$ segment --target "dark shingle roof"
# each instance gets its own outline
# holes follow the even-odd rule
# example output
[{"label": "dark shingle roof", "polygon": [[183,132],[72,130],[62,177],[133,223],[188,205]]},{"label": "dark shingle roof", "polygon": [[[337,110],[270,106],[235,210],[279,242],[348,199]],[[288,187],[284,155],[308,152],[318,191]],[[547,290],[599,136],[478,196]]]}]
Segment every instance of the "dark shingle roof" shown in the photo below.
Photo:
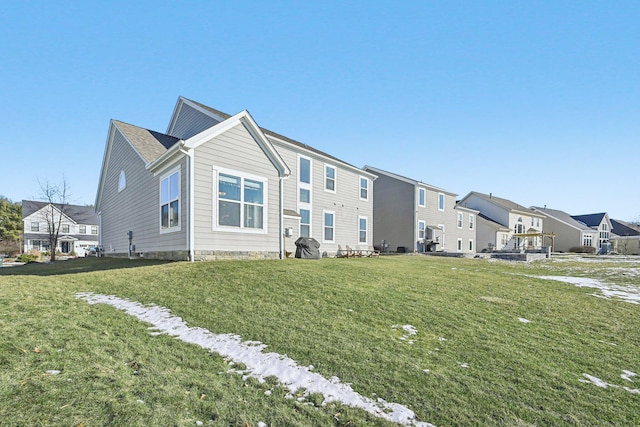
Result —
[{"label": "dark shingle roof", "polygon": [[590,227],[598,227],[606,213],[594,213],[596,214],[574,215],[573,214],[572,218],[585,224]]},{"label": "dark shingle roof", "polygon": [[611,219],[612,231],[615,235],[620,236],[640,236],[640,226],[628,223],[624,221],[619,220]]},{"label": "dark shingle roof", "polygon": [[[98,215],[96,214],[93,206],[84,206],[67,204],[64,208],[64,213],[76,223],[86,225],[98,225]],[[48,202],[24,200],[22,202],[22,217],[23,219],[41,209],[49,204]],[[54,203],[54,206],[60,208],[59,204]]]}]

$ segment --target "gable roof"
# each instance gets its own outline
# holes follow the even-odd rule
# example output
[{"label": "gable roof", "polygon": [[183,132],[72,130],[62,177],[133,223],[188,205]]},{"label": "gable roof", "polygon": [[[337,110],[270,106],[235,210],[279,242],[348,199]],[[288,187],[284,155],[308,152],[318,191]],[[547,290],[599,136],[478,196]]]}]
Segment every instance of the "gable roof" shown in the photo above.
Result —
[{"label": "gable roof", "polygon": [[503,225],[482,213],[479,212],[477,215],[480,218],[486,221],[487,221],[488,225],[492,226],[494,228],[499,231],[512,231],[507,227]]},{"label": "gable roof", "polygon": [[624,221],[620,220],[611,219],[610,221],[612,225],[612,233],[618,236],[640,236],[640,225],[631,224]]},{"label": "gable roof", "polygon": [[544,217],[545,215],[541,213],[538,213],[530,209],[511,201],[507,199],[502,198],[489,194],[489,195],[473,191],[472,191],[462,199],[461,204],[464,200],[473,195],[486,200],[505,209],[509,211],[517,211],[531,215],[535,216]]},{"label": "gable roof", "polygon": [[157,159],[181,139],[175,137],[126,123],[112,119],[112,122],[138,153],[146,163],[150,163]]},{"label": "gable roof", "polygon": [[[351,168],[361,170],[361,169],[347,162],[329,154],[301,142],[277,133],[263,127],[259,127],[260,131],[264,133],[268,138],[272,138],[296,147],[324,157],[340,163]],[[232,117],[231,115],[198,102],[182,96],[180,96],[178,102],[186,102],[196,106],[213,116],[214,118],[219,119],[226,120]],[[175,117],[172,117],[172,124]],[[179,109],[176,106],[176,111]],[[171,128],[171,123],[168,127]]]},{"label": "gable roof", "polygon": [[424,187],[431,190],[444,193],[455,197],[457,194],[429,184],[416,180],[394,173],[386,171],[382,169],[367,165],[365,165],[362,169],[370,172],[376,175],[385,175],[391,178],[398,180],[417,186]]},{"label": "gable roof", "polygon": [[602,220],[606,213],[597,213],[593,214],[577,215],[572,216],[572,218],[585,224],[590,227],[597,227],[601,224]]},{"label": "gable roof", "polygon": [[[91,206],[83,206],[66,204],[64,210],[64,215],[65,215],[78,224],[91,225],[98,225],[98,217],[93,207]],[[40,201],[22,200],[22,218],[24,219],[36,212],[49,205],[51,203]],[[60,210],[60,205],[53,202],[53,206]]]},{"label": "gable roof", "polygon": [[569,214],[563,211],[541,207],[532,206],[532,208],[543,213],[549,217],[566,224],[577,229],[585,231],[592,231],[591,228],[584,223],[575,219]]}]

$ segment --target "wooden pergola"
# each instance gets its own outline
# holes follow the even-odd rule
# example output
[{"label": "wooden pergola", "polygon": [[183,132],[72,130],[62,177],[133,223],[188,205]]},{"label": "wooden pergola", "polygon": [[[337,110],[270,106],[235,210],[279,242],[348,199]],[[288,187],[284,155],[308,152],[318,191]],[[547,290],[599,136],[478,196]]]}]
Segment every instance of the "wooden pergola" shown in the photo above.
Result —
[{"label": "wooden pergola", "polygon": [[553,252],[554,250],[555,240],[556,234],[551,232],[528,232],[524,233],[514,233],[513,237],[541,237],[542,239],[542,244],[544,247],[544,238],[547,237],[551,238],[551,247]]}]

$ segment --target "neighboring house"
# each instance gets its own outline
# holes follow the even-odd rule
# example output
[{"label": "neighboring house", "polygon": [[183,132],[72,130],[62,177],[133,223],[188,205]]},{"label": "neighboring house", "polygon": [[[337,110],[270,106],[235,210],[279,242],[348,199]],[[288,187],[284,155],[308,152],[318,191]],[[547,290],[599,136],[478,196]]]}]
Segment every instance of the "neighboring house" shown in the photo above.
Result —
[{"label": "neighboring house", "polygon": [[595,251],[599,251],[599,232],[593,229],[583,222],[579,221],[566,212],[559,210],[533,206],[532,209],[537,212],[545,215],[544,231],[556,234],[554,235],[552,251],[559,252],[568,252],[571,248],[584,247],[593,247]]},{"label": "neighboring house", "polygon": [[490,252],[499,248],[507,248],[512,237],[513,231],[509,228],[495,221],[482,213],[478,214],[477,236],[477,240],[479,247],[479,252]]},{"label": "neighboring house", "polygon": [[98,245],[99,231],[98,218],[92,206],[65,205],[62,209],[60,205],[45,202],[22,200],[22,213],[24,228],[24,251],[36,250],[41,251],[50,251],[49,228],[51,213],[53,208],[54,227],[58,227],[58,218],[60,221],[57,251],[66,254],[74,253],[80,256],[84,256],[87,249]]},{"label": "neighboring house", "polygon": [[619,220],[611,219],[612,231],[611,238],[610,238],[614,251],[620,254],[629,255],[640,255],[640,225],[634,224]]},{"label": "neighboring house", "polygon": [[544,245],[543,226],[544,215],[509,200],[477,192],[469,192],[458,204],[465,207],[477,210],[481,215],[481,219],[478,223],[477,238],[477,251],[510,250],[522,251],[528,249],[542,249]]},{"label": "neighboring house", "polygon": [[295,252],[295,241],[299,236],[313,237],[321,243],[320,252],[334,257],[339,245],[366,250],[372,243],[371,232],[373,212],[371,185],[375,176],[336,158],[299,142],[259,127],[246,110],[232,116],[180,96],[165,134],[111,120],[96,199],[96,208],[101,220],[101,245],[106,256],[140,256],[179,260],[199,260],[229,258],[283,258],[285,254]]},{"label": "neighboring house", "polygon": [[378,176],[373,184],[373,238],[376,246],[384,250],[404,252],[409,251],[427,252],[440,251],[468,253],[476,253],[476,210],[456,205],[456,194],[431,185],[371,166],[364,166],[364,170]]},{"label": "neighboring house", "polygon": [[596,248],[598,254],[605,254],[611,252],[611,246],[610,242],[612,227],[611,222],[607,213],[594,213],[596,214],[574,215],[572,218],[584,224],[590,228],[594,234],[593,244]]}]

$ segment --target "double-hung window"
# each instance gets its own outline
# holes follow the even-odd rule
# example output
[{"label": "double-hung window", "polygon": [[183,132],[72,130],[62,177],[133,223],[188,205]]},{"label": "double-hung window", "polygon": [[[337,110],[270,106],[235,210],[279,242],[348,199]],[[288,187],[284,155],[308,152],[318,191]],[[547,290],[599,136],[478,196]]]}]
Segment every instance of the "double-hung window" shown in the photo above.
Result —
[{"label": "double-hung window", "polygon": [[463,225],[463,214],[462,212],[458,212],[457,215],[457,228],[462,229]]},{"label": "double-hung window", "polygon": [[360,216],[359,219],[359,232],[358,241],[360,244],[364,244],[368,243],[367,235],[368,225],[368,218],[366,217]]},{"label": "double-hung window", "polygon": [[419,220],[418,223],[418,239],[422,240],[423,239],[426,237],[425,234],[426,225],[425,221],[421,220]]},{"label": "double-hung window", "polygon": [[359,179],[360,183],[359,188],[360,186],[360,192],[359,196],[360,200],[368,200],[369,179],[365,177],[360,177]]},{"label": "double-hung window", "polygon": [[79,234],[86,234],[86,225],[80,225],[79,228]]},{"label": "double-hung window", "polygon": [[426,205],[426,190],[423,188],[419,188],[418,199],[418,203],[419,207],[425,207]]},{"label": "double-hung window", "polygon": [[246,176],[240,173],[231,171],[227,172],[217,171],[217,202],[218,208],[215,228],[228,231],[239,230],[250,232],[265,232],[266,195],[265,191],[267,180],[263,178]]},{"label": "double-hung window", "polygon": [[34,232],[39,232],[39,223],[37,222],[31,222],[31,231]]},{"label": "double-hung window", "polygon": [[[299,237],[311,237],[312,197],[312,174],[313,168],[312,159],[299,155],[297,164],[298,166],[298,210],[301,217],[299,227]],[[335,168],[325,165],[325,189],[329,181],[326,177],[329,173],[327,168],[333,168],[333,188],[335,189]]]},{"label": "double-hung window", "polygon": [[179,169],[170,172],[161,179],[160,188],[160,217],[161,231],[164,232],[180,230],[180,170]]},{"label": "double-hung window", "polygon": [[98,233],[98,226],[91,226],[91,234],[93,235],[97,235]]},{"label": "double-hung window", "polygon": [[474,216],[473,214],[469,214],[469,230],[473,230],[474,228]]},{"label": "double-hung window", "polygon": [[301,217],[300,222],[300,237],[311,237],[311,213],[309,209],[300,209],[300,213]]},{"label": "double-hung window", "polygon": [[335,242],[335,213],[331,211],[323,211],[323,242],[328,242],[332,243]]},{"label": "double-hung window", "polygon": [[70,232],[70,228],[69,224],[62,224],[61,227],[61,232],[65,234]]},{"label": "double-hung window", "polygon": [[326,164],[324,168],[325,172],[325,191],[336,193],[336,168]]},{"label": "double-hung window", "polygon": [[445,210],[445,196],[443,193],[439,193],[438,196],[438,210],[443,211]]}]

